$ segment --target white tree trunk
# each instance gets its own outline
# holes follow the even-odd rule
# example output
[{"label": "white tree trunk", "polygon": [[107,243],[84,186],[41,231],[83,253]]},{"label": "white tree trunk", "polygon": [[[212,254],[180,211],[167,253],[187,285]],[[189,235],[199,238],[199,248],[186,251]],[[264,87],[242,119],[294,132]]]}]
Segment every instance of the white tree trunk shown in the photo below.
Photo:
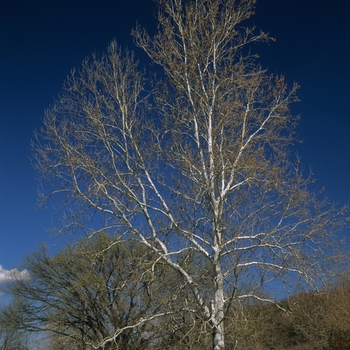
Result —
[{"label": "white tree trunk", "polygon": [[217,291],[216,295],[214,295],[221,299],[219,300],[217,305],[214,304],[213,311],[215,311],[215,314],[213,315],[215,319],[215,323],[213,327],[213,349],[216,350],[222,350],[225,348],[224,335],[224,325],[223,320],[224,310],[223,308],[224,304],[223,295],[223,291],[221,290],[222,291]]},{"label": "white tree trunk", "polygon": [[224,345],[224,325],[225,324],[221,323],[215,328],[213,336],[213,349],[216,350],[222,350],[225,348]]},{"label": "white tree trunk", "polygon": [[215,291],[214,298],[211,309],[212,315],[211,319],[213,328],[213,350],[222,350],[225,348],[224,335],[224,307],[225,303],[224,296],[223,275],[219,261],[216,261],[215,268]]}]

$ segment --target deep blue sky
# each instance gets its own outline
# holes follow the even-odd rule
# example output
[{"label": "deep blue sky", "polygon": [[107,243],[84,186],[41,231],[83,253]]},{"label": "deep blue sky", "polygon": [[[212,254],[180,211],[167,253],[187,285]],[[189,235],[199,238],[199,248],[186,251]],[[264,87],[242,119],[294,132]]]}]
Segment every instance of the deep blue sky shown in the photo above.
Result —
[{"label": "deep blue sky", "polygon": [[[38,184],[35,173],[30,164],[30,141],[34,128],[40,128],[44,110],[50,105],[61,88],[63,82],[73,67],[79,67],[80,63],[89,53],[104,51],[109,42],[114,38],[123,46],[134,47],[130,32],[137,21],[152,31],[155,27],[153,0],[63,0],[59,1],[37,0],[13,0],[0,3],[0,238],[0,274],[19,265],[22,258],[44,241],[59,244],[60,240],[50,238],[44,228],[50,226],[51,216],[50,211],[36,211],[34,207],[37,196],[36,192]],[[350,41],[350,2],[346,0],[323,1],[319,0],[257,0],[256,15],[252,20],[256,25],[277,39],[275,43],[254,47],[261,55],[261,63],[273,73],[284,73],[291,85],[295,81],[302,85],[299,94],[301,102],[293,106],[293,111],[301,116],[298,134],[303,143],[296,147],[306,170],[311,166],[317,180],[317,187],[325,186],[330,200],[343,204],[350,199]],[[137,55],[145,56],[135,48]]]}]

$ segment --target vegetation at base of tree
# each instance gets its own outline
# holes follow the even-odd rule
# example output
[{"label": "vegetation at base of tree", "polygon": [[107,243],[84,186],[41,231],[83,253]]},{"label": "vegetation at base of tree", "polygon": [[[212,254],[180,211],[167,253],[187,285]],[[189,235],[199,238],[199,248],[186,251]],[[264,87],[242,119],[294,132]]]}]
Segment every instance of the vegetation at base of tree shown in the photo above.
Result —
[{"label": "vegetation at base of tree", "polygon": [[[147,348],[181,350],[210,350],[212,346],[212,329],[206,320],[201,319],[189,287],[183,284],[178,272],[160,261],[154,264],[154,253],[135,240],[119,240],[101,232],[89,239],[80,239],[75,244],[71,244],[52,257],[48,253],[45,247],[33,253],[25,259],[23,266],[28,272],[27,277],[18,273],[1,288],[11,299],[10,303],[0,309],[0,343],[2,349],[11,350],[53,349],[58,350],[79,349],[94,349],[102,340],[113,339],[105,344],[105,349],[142,350]],[[239,350],[322,350],[347,349],[350,337],[350,285],[349,276],[345,274],[320,292],[302,292],[276,304],[248,301],[233,305],[232,310],[225,318],[226,338],[226,349]],[[206,262],[186,256],[187,264],[197,268]],[[139,322],[152,313],[161,315],[150,322]],[[199,278],[196,283],[205,285],[207,280]],[[138,326],[127,328],[127,325],[139,323]],[[35,347],[30,339],[36,339]],[[190,306],[193,312],[187,312]],[[123,329],[116,337],[116,332]]]},{"label": "vegetation at base of tree", "polygon": [[323,348],[323,350],[345,350],[350,349],[350,331],[343,331],[339,330],[337,331],[332,331],[329,337],[328,342],[328,346]]}]

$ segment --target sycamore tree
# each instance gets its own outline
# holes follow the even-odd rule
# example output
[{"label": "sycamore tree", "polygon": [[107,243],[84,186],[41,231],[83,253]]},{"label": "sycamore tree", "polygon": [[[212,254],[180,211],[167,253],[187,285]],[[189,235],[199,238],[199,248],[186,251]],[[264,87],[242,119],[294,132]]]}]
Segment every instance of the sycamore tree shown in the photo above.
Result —
[{"label": "sycamore tree", "polygon": [[[75,228],[94,231],[98,229],[136,236],[146,246],[154,251],[158,259],[176,269],[192,292],[192,296],[213,333],[212,349],[225,349],[224,320],[228,310],[242,299],[262,297],[270,285],[278,288],[308,284],[316,287],[334,231],[342,225],[345,209],[336,209],[308,189],[311,179],[302,175],[298,159],[289,156],[297,118],[290,114],[289,105],[296,100],[297,85],[288,87],[282,76],[271,75],[258,64],[251,50],[252,44],[269,40],[266,34],[244,26],[244,22],[253,14],[255,0],[158,0],[158,31],[153,38],[138,27],[133,32],[136,44],[144,50],[155,65],[163,68],[163,74],[149,82],[131,52],[120,50],[115,42],[110,43],[107,54],[84,60],[81,70],[72,72],[52,107],[46,111],[42,128],[37,134],[33,145],[35,165],[43,177],[43,200],[56,195],[63,203],[65,210],[64,229]],[[197,279],[198,272],[187,266],[185,256],[200,258],[205,277]]]}]

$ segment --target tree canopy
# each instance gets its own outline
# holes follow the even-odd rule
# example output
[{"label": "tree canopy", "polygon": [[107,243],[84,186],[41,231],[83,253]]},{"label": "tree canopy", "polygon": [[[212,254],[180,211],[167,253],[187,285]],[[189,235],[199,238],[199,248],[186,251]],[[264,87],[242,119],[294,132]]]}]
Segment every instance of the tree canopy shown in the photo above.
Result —
[{"label": "tree canopy", "polygon": [[[37,134],[33,144],[35,165],[43,177],[43,198],[59,197],[69,208],[65,228],[82,228],[89,234],[96,231],[96,221],[100,223],[97,229],[134,237],[154,253],[154,258],[177,270],[190,290],[203,317],[212,328],[214,350],[225,349],[224,317],[235,303],[251,298],[259,299],[270,286],[317,286],[329,257],[334,257],[329,245],[334,234],[344,223],[345,208],[336,208],[308,188],[313,179],[303,175],[298,159],[290,155],[297,118],[290,113],[289,105],[296,101],[297,84],[289,87],[283,77],[271,74],[260,66],[251,50],[253,44],[269,40],[269,35],[244,25],[254,10],[254,0],[192,0],[158,0],[158,31],[152,38],[139,27],[133,31],[136,44],[144,50],[154,64],[162,67],[163,77],[149,79],[137,62],[133,53],[119,48],[116,42],[111,43],[106,54],[93,56],[84,60],[80,70],[72,72],[52,107],[46,111],[42,129]],[[203,274],[211,284],[211,288],[203,288],[195,281],[199,273],[185,264],[187,254],[204,260]],[[265,301],[273,301],[271,294]]]}]

